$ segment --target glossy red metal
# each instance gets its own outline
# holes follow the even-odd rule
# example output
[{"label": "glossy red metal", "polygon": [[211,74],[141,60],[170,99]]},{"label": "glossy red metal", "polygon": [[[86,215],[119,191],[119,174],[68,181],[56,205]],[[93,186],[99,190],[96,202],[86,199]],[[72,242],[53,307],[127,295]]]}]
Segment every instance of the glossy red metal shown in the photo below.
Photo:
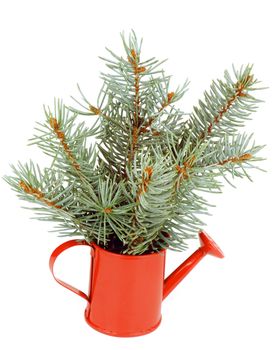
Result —
[{"label": "glossy red metal", "polygon": [[185,277],[199,262],[205,255],[209,254],[219,258],[223,258],[224,256],[222,251],[212,239],[209,235],[202,231],[199,235],[201,247],[199,248],[175,270],[166,278],[164,282],[164,286],[163,299],[165,299],[170,292],[182,281]]},{"label": "glossy red metal", "polygon": [[[85,319],[89,325],[100,332],[115,336],[123,337],[138,336],[151,332],[158,327],[161,321],[161,302],[206,254],[211,254],[218,257],[223,257],[222,252],[206,233],[200,232],[200,238],[202,246],[183,263],[164,281],[166,250],[157,253],[135,256],[116,254],[101,248],[93,243],[89,245],[86,241],[72,240],[62,244],[54,250],[50,258],[50,269],[56,281],[64,287],[72,291],[88,301],[85,313]],[[55,277],[53,269],[56,258],[65,250],[76,245],[88,245],[91,249],[91,269],[88,295]]]},{"label": "glossy red metal", "polygon": [[89,301],[89,297],[83,292],[74,287],[67,283],[57,278],[56,277],[54,273],[54,264],[56,260],[57,257],[64,251],[71,247],[79,245],[86,245],[91,246],[84,240],[71,240],[62,244],[55,249],[52,253],[50,257],[49,264],[50,270],[55,280],[64,287],[70,290],[78,295],[82,297],[86,300]]}]

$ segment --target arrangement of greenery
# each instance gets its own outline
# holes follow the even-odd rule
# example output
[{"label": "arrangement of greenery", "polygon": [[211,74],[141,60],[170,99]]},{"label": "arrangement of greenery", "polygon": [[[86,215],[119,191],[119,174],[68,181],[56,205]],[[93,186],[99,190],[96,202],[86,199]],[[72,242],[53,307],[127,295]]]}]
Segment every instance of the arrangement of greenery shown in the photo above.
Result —
[{"label": "arrangement of greenery", "polygon": [[[208,212],[208,202],[201,196],[201,192],[219,193],[223,185],[219,179],[223,178],[229,182],[229,174],[233,177],[249,177],[248,170],[256,167],[256,161],[263,159],[256,156],[263,146],[255,146],[251,136],[236,132],[256,109],[259,102],[252,94],[260,88],[252,73],[252,66],[248,65],[237,70],[233,67],[233,75],[225,71],[223,80],[213,81],[209,91],[204,93],[204,99],[200,100],[189,116],[175,106],[187,90],[188,82],[174,91],[170,90],[170,76],[165,75],[160,62],[154,58],[141,60],[141,43],[132,30],[127,41],[121,33],[125,54],[122,58],[109,50],[110,58],[102,58],[111,71],[102,74],[103,83],[96,104],[90,102],[79,88],[81,102],[75,99],[80,109],[64,105],[61,100],[55,100],[54,109],[44,108],[46,119],[44,123],[37,123],[36,133],[30,141],[52,158],[51,165],[43,170],[32,162],[12,166],[13,175],[3,177],[17,193],[19,198],[34,204],[30,209],[34,210],[38,219],[53,221],[60,235],[84,237],[88,242],[94,242],[107,250],[123,254],[144,254],[168,248],[181,251],[187,247],[187,239],[195,237],[203,225],[199,215]],[[91,128],[77,122],[78,115],[85,115],[96,120]],[[92,136],[96,141],[93,146],[87,143]]]}]

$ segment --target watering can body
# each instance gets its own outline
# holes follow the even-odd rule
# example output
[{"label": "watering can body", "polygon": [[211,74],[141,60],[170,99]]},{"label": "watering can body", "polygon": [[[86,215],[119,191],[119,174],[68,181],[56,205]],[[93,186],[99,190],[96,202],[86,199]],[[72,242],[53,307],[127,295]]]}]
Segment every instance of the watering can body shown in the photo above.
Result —
[{"label": "watering can body", "polygon": [[[72,240],[64,243],[54,250],[50,259],[50,268],[57,282],[87,300],[87,306],[85,310],[85,318],[88,324],[95,329],[105,334],[122,337],[136,336],[146,334],[157,328],[161,321],[161,307],[162,301],[200,260],[205,255],[209,253],[220,257],[224,256],[207,234],[203,233],[200,237],[203,245],[189,258],[183,263],[168,277],[164,280],[165,268],[166,250],[150,254],[135,256],[125,255],[113,253],[104,249],[93,243],[89,244],[84,240]],[[89,291],[87,295],[83,292],[77,289],[55,277],[53,268],[56,258],[65,250],[76,245],[89,245],[91,254],[91,265],[90,272]]]}]

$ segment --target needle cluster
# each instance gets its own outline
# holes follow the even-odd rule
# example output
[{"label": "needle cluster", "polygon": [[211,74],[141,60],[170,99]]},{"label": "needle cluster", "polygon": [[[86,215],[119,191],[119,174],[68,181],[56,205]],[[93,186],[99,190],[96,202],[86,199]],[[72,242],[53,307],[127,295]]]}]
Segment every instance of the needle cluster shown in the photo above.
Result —
[{"label": "needle cluster", "polygon": [[[127,39],[121,34],[124,51],[122,57],[107,49],[111,57],[103,59],[110,71],[101,74],[103,84],[96,102],[90,102],[79,87],[80,99],[74,99],[76,106],[65,106],[61,100],[56,100],[53,108],[44,108],[45,121],[37,123],[35,134],[31,141],[51,158],[51,165],[43,170],[32,162],[12,166],[13,175],[4,177],[21,199],[32,203],[32,208],[40,220],[49,220],[56,223],[56,230],[62,235],[83,237],[89,242],[93,241],[108,250],[122,254],[143,254],[168,248],[180,251],[187,247],[187,240],[195,236],[204,224],[200,218],[201,214],[207,214],[209,205],[202,195],[203,192],[220,193],[223,185],[222,178],[231,183],[229,178],[246,177],[250,179],[249,172],[261,158],[256,155],[263,148],[254,144],[252,135],[240,134],[238,130],[256,109],[260,101],[255,96],[255,91],[261,89],[252,72],[252,66],[248,65],[238,70],[234,68],[232,74],[225,70],[223,80],[215,80],[189,116],[177,107],[177,103],[187,91],[188,82],[173,90],[170,85],[170,77],[165,74],[161,62],[154,58],[143,60],[141,54],[141,42],[132,31]],[[77,121],[79,114],[95,119],[92,128]]]}]

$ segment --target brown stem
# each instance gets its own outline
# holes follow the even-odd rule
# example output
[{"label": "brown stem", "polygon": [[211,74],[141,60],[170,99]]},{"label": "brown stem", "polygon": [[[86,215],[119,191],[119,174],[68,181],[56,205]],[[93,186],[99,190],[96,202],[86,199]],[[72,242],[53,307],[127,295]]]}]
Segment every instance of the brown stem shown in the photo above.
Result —
[{"label": "brown stem", "polygon": [[[142,181],[139,187],[138,188],[136,195],[135,202],[138,203],[140,202],[140,197],[143,193],[147,192],[149,184],[151,180],[153,172],[153,167],[149,166],[148,166],[144,168],[142,175]],[[142,237],[137,237],[131,242],[130,247],[134,247],[138,244],[143,242],[144,238]],[[132,225],[135,231],[135,227],[137,223],[137,216],[136,218],[137,206],[136,208],[135,206],[134,211],[132,218]]]},{"label": "brown stem", "polygon": [[[192,156],[191,159],[183,163],[183,166],[177,165],[175,167],[179,175],[180,174],[182,177],[182,179],[186,179],[190,178],[188,172],[190,168],[191,170],[196,160],[195,156]],[[216,165],[223,165],[227,163],[237,163],[248,160],[252,158],[252,156],[250,153],[246,153],[236,157],[230,157],[224,160],[214,164],[212,164],[213,166]]]},{"label": "brown stem", "polygon": [[[150,128],[155,118],[151,117],[150,116],[147,122],[143,124],[143,126],[139,128],[139,134],[149,132],[149,128]],[[172,99],[175,94],[174,92],[171,92],[167,94],[167,98],[163,103],[159,109],[158,112],[159,113],[168,106],[170,105]],[[155,136],[159,136],[160,134],[160,132],[155,129],[152,129],[152,135]]]},{"label": "brown stem", "polygon": [[56,118],[52,117],[51,116],[49,122],[57,137],[59,139],[68,158],[71,162],[73,166],[76,170],[80,170],[80,166],[75,159],[66,141],[64,132],[62,131],[61,130],[58,122]]},{"label": "brown stem", "polygon": [[176,167],[177,173],[181,176],[180,181],[179,183],[179,179],[177,179],[174,185],[174,189],[176,190],[177,188],[177,184],[178,184],[184,180],[189,178],[188,170],[192,168],[194,164],[196,159],[195,156],[192,156],[189,160],[184,162],[183,165],[184,166],[176,165]]},{"label": "brown stem", "polygon": [[248,160],[252,158],[252,155],[248,153],[246,153],[238,157],[231,157],[222,161],[221,161],[215,165],[223,165],[230,162],[233,163],[237,163]]},{"label": "brown stem", "polygon": [[36,188],[32,187],[33,186],[26,184],[22,179],[19,183],[19,185],[24,192],[32,195],[37,199],[51,207],[55,207],[55,208],[59,209],[63,208],[61,206],[56,204],[55,202],[45,198],[45,194]]},{"label": "brown stem", "polygon": [[140,195],[143,193],[147,192],[149,184],[151,180],[153,172],[153,167],[149,166],[148,166],[143,170],[142,177],[142,181],[138,189],[136,196],[136,202],[139,202],[140,200]]},{"label": "brown stem", "polygon": [[215,124],[218,124],[223,117],[230,109],[234,102],[240,97],[246,97],[246,93],[243,92],[246,88],[248,84],[253,78],[253,77],[249,75],[241,82],[238,81],[235,86],[235,92],[229,99],[214,118],[214,120],[209,124],[207,128],[207,132],[202,132],[200,136],[200,139],[204,139],[206,136],[210,135],[212,131]]},{"label": "brown stem", "polygon": [[128,157],[129,161],[133,160],[138,140],[139,132],[138,134],[138,129],[141,123],[140,113],[141,113],[140,89],[140,73],[141,73],[145,72],[146,68],[142,66],[139,66],[138,59],[135,49],[131,49],[131,54],[128,58],[129,61],[132,66],[134,73],[134,88],[135,92],[134,97],[134,108],[133,121],[132,140],[131,149]]}]

